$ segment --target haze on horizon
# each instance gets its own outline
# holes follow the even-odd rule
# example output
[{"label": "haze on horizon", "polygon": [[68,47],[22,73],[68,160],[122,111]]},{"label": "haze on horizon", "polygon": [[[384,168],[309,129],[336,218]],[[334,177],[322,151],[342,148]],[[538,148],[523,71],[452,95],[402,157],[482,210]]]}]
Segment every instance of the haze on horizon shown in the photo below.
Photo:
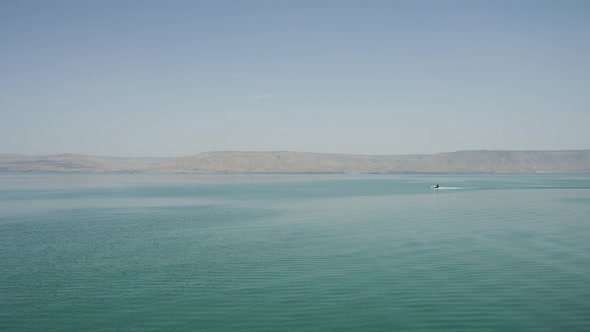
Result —
[{"label": "haze on horizon", "polygon": [[182,156],[207,151],[297,151],[388,155],[488,149],[497,150],[590,149],[590,1],[405,0],[401,1],[320,0],[310,1],[196,1],[164,0],[40,1],[4,0],[0,4],[0,153],[46,154],[71,153],[112,156]]}]

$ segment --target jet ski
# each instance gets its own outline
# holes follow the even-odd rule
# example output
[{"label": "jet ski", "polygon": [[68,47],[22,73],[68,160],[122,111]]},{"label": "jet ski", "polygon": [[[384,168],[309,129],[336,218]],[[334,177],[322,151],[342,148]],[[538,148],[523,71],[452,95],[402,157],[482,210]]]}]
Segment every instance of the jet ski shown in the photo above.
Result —
[{"label": "jet ski", "polygon": [[435,184],[437,185],[434,185],[433,184],[432,189],[438,189],[439,188],[439,184]]}]

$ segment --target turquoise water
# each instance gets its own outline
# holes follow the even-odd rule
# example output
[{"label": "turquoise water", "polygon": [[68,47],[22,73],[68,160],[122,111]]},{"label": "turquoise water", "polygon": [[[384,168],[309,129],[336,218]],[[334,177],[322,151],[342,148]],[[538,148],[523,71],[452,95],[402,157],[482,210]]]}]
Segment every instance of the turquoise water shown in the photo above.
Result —
[{"label": "turquoise water", "polygon": [[[590,331],[590,175],[488,175],[260,176],[0,174],[0,331]],[[429,189],[433,183],[440,183],[441,191]]]}]

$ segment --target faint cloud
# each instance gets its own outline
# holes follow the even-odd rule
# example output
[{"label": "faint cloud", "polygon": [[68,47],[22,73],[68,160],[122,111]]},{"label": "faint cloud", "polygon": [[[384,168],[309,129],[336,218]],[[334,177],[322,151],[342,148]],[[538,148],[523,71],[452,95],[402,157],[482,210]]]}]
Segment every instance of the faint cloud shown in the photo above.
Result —
[{"label": "faint cloud", "polygon": [[7,103],[12,96],[7,93],[4,93],[0,94],[0,103],[5,104],[3,103]]},{"label": "faint cloud", "polygon": [[263,93],[261,94],[257,94],[249,96],[248,99],[254,101],[266,101],[271,100],[276,98],[276,96],[272,94],[268,93]]}]

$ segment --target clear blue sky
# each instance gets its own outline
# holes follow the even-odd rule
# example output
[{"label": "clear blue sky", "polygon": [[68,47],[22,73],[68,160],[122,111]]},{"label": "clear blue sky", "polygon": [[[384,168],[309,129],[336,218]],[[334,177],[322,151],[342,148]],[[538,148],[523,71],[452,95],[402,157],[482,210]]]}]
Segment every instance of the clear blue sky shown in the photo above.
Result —
[{"label": "clear blue sky", "polygon": [[69,153],[122,156],[182,156],[206,151],[229,150],[280,150],[372,154],[432,153],[471,149],[539,150],[544,149],[590,149],[590,1],[496,0],[425,0],[387,1],[357,0],[230,1],[122,0],[52,1],[0,0],[0,153],[46,154]]}]

